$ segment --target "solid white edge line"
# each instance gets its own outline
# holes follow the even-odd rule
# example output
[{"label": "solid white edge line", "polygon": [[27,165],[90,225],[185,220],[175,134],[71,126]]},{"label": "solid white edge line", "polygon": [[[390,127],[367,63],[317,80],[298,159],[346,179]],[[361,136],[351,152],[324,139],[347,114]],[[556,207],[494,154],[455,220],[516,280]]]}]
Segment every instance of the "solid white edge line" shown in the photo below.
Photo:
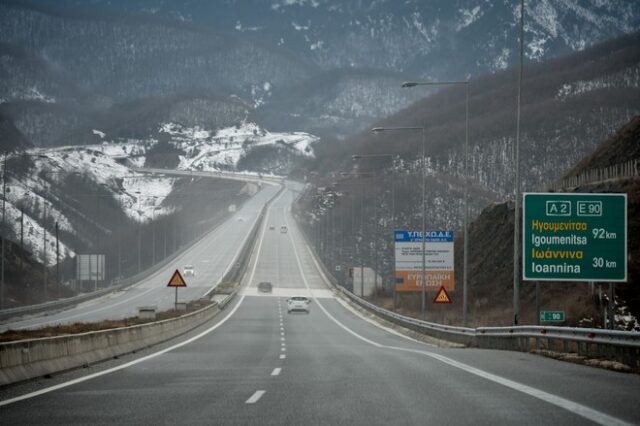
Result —
[{"label": "solid white edge line", "polygon": [[266,392],[265,390],[258,390],[244,403],[249,404],[253,404],[257,402]]},{"label": "solid white edge line", "polygon": [[397,331],[383,325],[370,318],[366,317],[352,307],[340,297],[336,297],[335,299],[337,303],[338,303],[358,317],[363,320],[389,333],[413,342],[431,347],[437,348],[437,345],[421,341],[405,335]]},{"label": "solid white edge line", "polygon": [[[245,295],[242,295],[236,306],[229,312],[229,314],[216,324],[208,329],[182,342],[159,351],[146,356],[126,363],[106,370],[85,376],[66,382],[6,400],[0,401],[0,407],[31,398],[60,389],[117,371],[121,370],[156,357],[172,350],[179,348],[195,341],[215,330],[227,321],[237,310],[245,299]],[[265,227],[263,225],[262,233],[259,242],[256,258],[249,281],[251,283],[255,274],[256,267],[264,236]],[[270,211],[269,208],[265,216],[268,218]],[[285,191],[283,191],[278,198],[280,198]]]},{"label": "solid white edge line", "polygon": [[0,407],[31,398],[73,385],[79,383],[124,369],[142,362],[149,360],[172,350],[179,348],[195,341],[215,330],[222,325],[235,313],[242,303],[245,296],[243,295],[236,306],[229,312],[229,314],[216,324],[208,329],[182,342],[159,351],[138,359],[126,363],[115,367],[66,382],[23,395],[2,401],[0,401]]},{"label": "solid white edge line", "polygon": [[[350,329],[330,314],[314,295],[304,274],[297,247],[290,232],[290,239],[294,247],[294,253],[299,270],[305,285],[315,301],[324,313],[336,324],[355,337],[376,347],[397,351],[414,353],[426,356],[467,372],[512,389],[526,394],[566,410],[601,425],[632,426],[632,424],[617,418],[575,402],[497,375],[482,370],[441,355],[424,351],[385,345],[378,343],[363,336]],[[310,256],[319,272],[320,268],[314,256]],[[297,232],[297,228],[286,225]]]}]

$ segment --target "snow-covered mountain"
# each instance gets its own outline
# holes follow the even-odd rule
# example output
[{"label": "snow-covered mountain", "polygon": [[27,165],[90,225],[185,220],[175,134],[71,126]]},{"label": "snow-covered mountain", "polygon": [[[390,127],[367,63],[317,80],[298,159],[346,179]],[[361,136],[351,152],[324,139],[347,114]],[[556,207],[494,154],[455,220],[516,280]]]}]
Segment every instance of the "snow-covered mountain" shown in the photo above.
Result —
[{"label": "snow-covered mountain", "polygon": [[[246,119],[263,120],[266,127],[287,131],[298,130],[333,136],[351,135],[381,117],[407,106],[418,98],[417,92],[399,90],[397,82],[408,79],[459,79],[501,70],[517,61],[518,0],[352,1],[324,0],[178,0],[169,2],[157,0],[34,0],[28,3],[12,0],[1,0],[0,11],[0,118],[10,121],[33,145],[42,146],[86,143],[87,131],[93,128],[119,127],[124,137],[129,124],[149,121],[150,112],[139,104],[155,104],[161,117],[146,127],[155,129],[160,122],[173,121],[189,126],[195,123],[181,121],[203,110],[199,96],[209,96],[204,109],[212,118],[211,109],[228,111],[218,125],[223,128]],[[529,61],[539,61],[585,48],[601,41],[640,29],[640,3],[630,0],[527,0],[526,5],[526,54]],[[291,123],[302,127],[286,128]],[[123,120],[122,110],[130,116]],[[148,136],[137,133],[128,136]]]},{"label": "snow-covered mountain", "polygon": [[[55,236],[50,221],[57,222],[61,233],[74,234],[73,219],[79,213],[69,201],[78,197],[83,203],[82,195],[65,193],[59,190],[67,177],[76,175],[102,189],[105,193],[95,195],[92,200],[98,196],[114,200],[127,218],[134,221],[144,223],[173,212],[173,208],[164,202],[171,194],[177,179],[168,177],[152,177],[138,172],[135,168],[146,166],[149,155],[160,141],[155,139],[135,140],[112,140],[102,131],[94,129],[96,136],[102,139],[101,143],[94,145],[31,149],[26,152],[32,162],[29,172],[19,177],[10,173],[7,185],[6,221],[15,240],[19,239],[23,227],[24,245],[41,262],[44,256],[43,241],[48,241],[47,263],[52,266],[55,262]],[[304,133],[285,133],[269,132],[252,123],[212,131],[196,127],[186,127],[173,123],[163,123],[159,132],[168,135],[169,144],[182,154],[176,156],[179,170],[217,171],[238,170],[238,165],[253,149],[279,145],[301,156],[313,156],[312,143],[318,138]],[[60,259],[74,255],[73,248],[68,246],[63,239],[60,248]],[[94,221],[92,217],[84,217],[89,221]],[[251,175],[257,172],[247,171]]]},{"label": "snow-covered mountain", "polygon": [[[177,0],[169,2],[153,0],[96,0],[85,4],[85,9],[103,6],[106,10],[129,11],[144,15],[161,16],[169,20],[192,23],[221,32],[239,35],[288,50],[317,64],[323,69],[360,67],[412,72],[417,75],[443,77],[434,70],[443,69],[458,77],[502,69],[516,61],[517,33],[513,31],[519,16],[519,0],[420,0],[392,1],[296,0],[225,0],[212,2],[207,0]],[[640,23],[640,4],[632,0],[527,0],[525,9],[527,57],[538,60],[583,49],[603,40],[638,30]],[[43,4],[63,4],[81,9],[84,3],[73,0],[39,0]],[[452,61],[462,67],[455,71]],[[447,57],[447,64],[437,64]]]}]

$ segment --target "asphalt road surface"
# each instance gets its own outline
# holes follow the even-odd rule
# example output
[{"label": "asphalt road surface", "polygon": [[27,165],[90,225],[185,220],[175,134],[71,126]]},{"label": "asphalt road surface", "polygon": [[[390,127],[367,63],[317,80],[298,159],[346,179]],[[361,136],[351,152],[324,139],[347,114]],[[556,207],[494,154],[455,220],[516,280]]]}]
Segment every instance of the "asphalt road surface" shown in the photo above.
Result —
[{"label": "asphalt road surface", "polygon": [[120,319],[137,315],[137,308],[141,306],[156,306],[159,311],[171,309],[175,302],[175,290],[166,286],[176,269],[182,271],[185,265],[193,265],[195,269],[195,276],[184,276],[188,288],[179,288],[179,301],[188,301],[200,298],[218,284],[222,277],[233,264],[234,259],[250,232],[264,204],[278,192],[280,185],[263,185],[263,189],[250,199],[230,218],[164,267],[136,284],[121,291],[112,293],[80,304],[72,308],[55,313],[51,313],[8,321],[0,325],[0,332],[10,329],[37,328],[46,325],[98,321],[106,319]]},{"label": "asphalt road surface", "polygon": [[[293,195],[285,191],[271,207],[246,279],[247,288],[205,331],[162,351],[96,374],[90,378],[80,378],[10,400],[0,397],[1,424],[170,424],[232,424],[283,425],[313,424],[342,425],[541,424],[566,425],[640,423],[640,377],[557,361],[525,353],[488,350],[438,348],[414,341],[366,321],[348,308],[328,290],[288,211]],[[293,294],[313,296],[310,314],[286,314],[286,298]],[[274,283],[273,294],[259,294],[255,288],[261,280]],[[279,232],[284,223],[289,232]]]}]

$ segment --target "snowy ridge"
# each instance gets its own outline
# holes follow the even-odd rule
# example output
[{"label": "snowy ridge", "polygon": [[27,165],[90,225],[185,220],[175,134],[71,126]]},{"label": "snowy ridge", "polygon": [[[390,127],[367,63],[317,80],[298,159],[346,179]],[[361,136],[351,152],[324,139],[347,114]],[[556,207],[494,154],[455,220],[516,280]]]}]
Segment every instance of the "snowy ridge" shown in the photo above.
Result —
[{"label": "snowy ridge", "polygon": [[[99,185],[117,201],[126,215],[134,221],[147,222],[173,211],[170,207],[161,205],[173,189],[176,178],[154,177],[137,172],[134,168],[144,166],[148,150],[158,143],[155,139],[115,141],[108,141],[108,135],[94,128],[93,132],[105,140],[101,144],[93,145],[33,149],[26,152],[32,158],[34,165],[28,178],[16,179],[8,169],[6,219],[16,241],[20,242],[20,205],[24,206],[24,246],[41,262],[43,258],[43,246],[45,238],[47,242],[47,265],[55,265],[55,239],[53,223],[58,222],[61,231],[74,232],[70,219],[53,205],[62,205],[77,215],[81,214],[56,196],[52,190],[56,184],[70,174],[81,175]],[[248,123],[212,131],[195,127],[191,128],[174,123],[165,123],[160,126],[160,131],[170,135],[172,145],[186,153],[180,157],[178,169],[209,171],[235,170],[239,160],[255,147],[270,146],[282,146],[303,156],[313,156],[312,144],[319,139],[307,133],[295,132],[285,133],[269,132],[252,123]],[[76,256],[72,249],[60,242],[60,259]],[[68,194],[72,197],[91,197],[93,194]],[[46,202],[47,208],[47,226],[45,230],[44,206]],[[93,222],[93,218],[83,217],[84,221]],[[257,172],[245,172],[255,176]]]},{"label": "snowy ridge", "polygon": [[575,96],[602,89],[615,88],[636,88],[640,87],[640,66],[633,66],[618,72],[598,78],[590,80],[581,80],[570,83],[563,84],[558,90],[555,99],[563,101]]},{"label": "snowy ridge", "polygon": [[173,144],[187,153],[180,157],[180,164],[178,168],[184,170],[192,170],[215,171],[235,169],[240,159],[246,155],[250,149],[261,146],[278,145],[285,146],[303,156],[313,156],[312,144],[319,139],[315,136],[301,132],[269,132],[252,123],[244,123],[240,125],[221,129],[216,132],[207,131],[199,128],[187,128],[175,123],[166,123],[161,126],[161,131],[171,134]]}]

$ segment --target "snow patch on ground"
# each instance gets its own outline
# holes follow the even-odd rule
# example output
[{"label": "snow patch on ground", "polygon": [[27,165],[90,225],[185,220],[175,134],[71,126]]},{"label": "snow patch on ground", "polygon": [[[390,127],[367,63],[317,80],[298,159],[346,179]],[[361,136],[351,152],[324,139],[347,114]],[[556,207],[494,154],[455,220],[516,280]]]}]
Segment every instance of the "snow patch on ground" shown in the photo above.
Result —
[{"label": "snow patch on ground", "polygon": [[461,16],[459,21],[456,26],[456,31],[460,31],[460,30],[469,26],[475,22],[483,16],[483,13],[480,6],[477,6],[472,9],[459,9],[458,11]]},{"label": "snow patch on ground", "polygon": [[252,123],[244,123],[240,125],[220,129],[214,133],[197,128],[187,128],[175,123],[164,123],[161,130],[172,134],[172,141],[178,149],[183,150],[186,154],[180,157],[179,169],[186,170],[198,170],[211,171],[234,170],[242,157],[246,155],[249,150],[259,146],[276,145],[284,145],[304,156],[313,156],[312,144],[319,139],[307,133],[299,132],[282,133],[278,132],[269,132]]}]

